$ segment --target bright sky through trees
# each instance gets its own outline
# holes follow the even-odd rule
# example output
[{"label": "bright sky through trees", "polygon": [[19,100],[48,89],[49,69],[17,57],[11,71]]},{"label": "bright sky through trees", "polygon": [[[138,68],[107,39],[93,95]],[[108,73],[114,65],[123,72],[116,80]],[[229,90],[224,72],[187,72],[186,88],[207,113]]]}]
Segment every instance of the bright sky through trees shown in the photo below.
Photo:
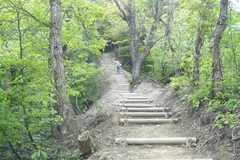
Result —
[{"label": "bright sky through trees", "polygon": [[237,10],[240,10],[240,0],[231,0],[231,3],[235,6],[233,7]]}]

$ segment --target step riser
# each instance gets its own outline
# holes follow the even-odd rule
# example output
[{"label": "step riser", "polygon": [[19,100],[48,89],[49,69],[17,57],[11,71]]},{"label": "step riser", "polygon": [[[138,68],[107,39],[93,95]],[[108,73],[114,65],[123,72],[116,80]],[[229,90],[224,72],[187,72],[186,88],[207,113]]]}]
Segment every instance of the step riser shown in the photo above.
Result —
[{"label": "step riser", "polygon": [[134,96],[142,96],[142,94],[138,93],[123,93],[120,95],[125,96],[131,96],[129,97]]},{"label": "step riser", "polygon": [[153,108],[128,108],[125,107],[121,108],[121,111],[130,112],[159,112],[170,111],[170,109],[168,108],[155,108],[157,107]]},{"label": "step riser", "polygon": [[148,112],[143,113],[145,112],[141,113],[142,112],[138,113],[134,112],[136,113],[131,112],[133,113],[121,113],[119,114],[123,116],[138,117],[166,117],[166,118],[171,116],[173,114],[171,113],[165,113],[161,112],[157,113],[146,113]]},{"label": "step riser", "polygon": [[134,103],[136,104],[117,104],[118,106],[128,108],[145,108],[156,107],[160,107],[158,105],[152,104],[138,104]]},{"label": "step riser", "polygon": [[129,89],[129,86],[125,85],[123,86],[118,86],[118,90],[120,90],[123,89],[121,90]]},{"label": "step riser", "polygon": [[121,100],[120,103],[150,103],[154,101],[151,100]]},{"label": "step riser", "polygon": [[139,145],[152,144],[156,144],[173,145],[177,145],[186,144],[187,146],[191,146],[192,143],[196,143],[197,141],[197,139],[195,138],[116,138],[115,141],[116,144],[120,144],[125,145],[130,144]]},{"label": "step riser", "polygon": [[124,93],[124,92],[127,93],[129,92],[127,88],[126,90],[110,90],[111,92]]},{"label": "step riser", "polygon": [[147,101],[149,99],[146,97],[124,97],[128,100],[143,100]]},{"label": "step riser", "polygon": [[152,124],[167,123],[174,123],[178,121],[178,119],[120,119],[120,122],[125,124],[130,123],[146,124],[151,124],[152,122]]}]

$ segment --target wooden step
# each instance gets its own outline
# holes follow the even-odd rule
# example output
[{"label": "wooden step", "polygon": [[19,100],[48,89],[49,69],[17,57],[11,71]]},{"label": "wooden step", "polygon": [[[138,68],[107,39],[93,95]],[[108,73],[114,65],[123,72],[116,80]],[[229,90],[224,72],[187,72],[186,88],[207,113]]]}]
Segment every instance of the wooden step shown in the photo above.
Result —
[{"label": "wooden step", "polygon": [[148,100],[148,97],[144,97],[140,96],[139,97],[135,96],[136,97],[124,97],[125,99],[130,100]]},{"label": "wooden step", "polygon": [[145,100],[120,100],[120,103],[149,103],[153,102],[153,100],[149,100],[147,99]]},{"label": "wooden step", "polygon": [[134,117],[164,117],[168,118],[168,117],[172,116],[172,113],[170,112],[121,112],[120,115]]},{"label": "wooden step", "polygon": [[144,108],[131,108],[123,107],[122,106],[121,111],[130,112],[159,112],[170,111],[170,108],[162,108],[158,107]]},{"label": "wooden step", "polygon": [[188,137],[186,138],[181,137],[177,138],[117,138],[115,139],[115,143],[118,144],[124,145],[124,146],[128,144],[139,145],[150,144],[148,145],[154,144],[158,144],[173,145],[177,145],[186,144],[187,146],[191,146],[192,144],[197,142],[197,140],[196,138]]},{"label": "wooden step", "polygon": [[120,122],[125,124],[130,123],[146,124],[151,124],[166,123],[174,123],[178,122],[178,119],[120,119]]},{"label": "wooden step", "polygon": [[120,95],[125,96],[142,96],[142,93],[123,93]]},{"label": "wooden step", "polygon": [[147,103],[142,104],[138,103],[140,104],[136,103],[128,104],[130,103],[127,104],[121,103],[116,105],[127,108],[144,108],[155,107],[159,107],[159,105],[151,104],[145,104]]}]

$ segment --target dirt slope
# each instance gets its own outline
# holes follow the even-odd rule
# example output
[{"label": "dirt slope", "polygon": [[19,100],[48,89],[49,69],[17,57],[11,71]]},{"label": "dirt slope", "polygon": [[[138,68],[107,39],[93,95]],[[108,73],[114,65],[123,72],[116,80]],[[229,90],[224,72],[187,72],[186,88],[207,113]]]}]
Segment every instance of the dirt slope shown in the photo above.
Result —
[{"label": "dirt slope", "polygon": [[[112,74],[111,69],[102,58],[101,65],[106,68],[106,73],[107,77],[105,90],[107,91],[101,98],[81,119],[82,126],[85,126],[84,130],[89,130],[91,134],[91,138],[96,148],[95,153],[88,159],[91,160],[107,159],[118,160],[139,160],[143,159],[147,160],[156,159],[162,160],[185,159],[204,159],[225,160],[232,159],[232,156],[228,150],[227,144],[222,145],[219,147],[213,148],[211,142],[203,138],[208,137],[207,126],[202,126],[198,119],[190,118],[195,116],[189,116],[188,106],[182,103],[181,98],[169,87],[161,88],[154,83],[149,81],[140,82],[134,86],[131,92],[141,93],[145,96],[149,97],[153,100],[155,104],[158,104],[163,107],[169,107],[173,113],[173,117],[181,118],[179,122],[175,124],[148,124],[144,125],[134,124],[129,124],[126,126],[119,124],[119,114],[120,108],[116,104],[123,98],[119,93],[114,91],[118,88],[118,86]],[[130,145],[124,146],[114,143],[115,139],[120,137],[135,138],[151,138],[158,137],[156,138],[171,137],[195,137],[199,140],[195,147],[188,147],[184,145]],[[110,60],[115,58],[108,54],[104,56],[110,56]],[[122,72],[128,77],[130,73]]]}]

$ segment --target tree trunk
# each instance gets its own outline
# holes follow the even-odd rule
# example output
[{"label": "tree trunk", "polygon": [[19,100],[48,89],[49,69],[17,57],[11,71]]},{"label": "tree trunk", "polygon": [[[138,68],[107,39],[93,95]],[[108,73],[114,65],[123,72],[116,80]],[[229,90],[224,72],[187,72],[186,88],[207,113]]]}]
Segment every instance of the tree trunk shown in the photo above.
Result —
[{"label": "tree trunk", "polygon": [[145,46],[142,52],[139,55],[139,41],[140,43],[139,37],[139,33],[137,29],[136,22],[135,8],[133,6],[133,0],[129,0],[127,5],[121,0],[114,0],[114,1],[122,15],[122,19],[127,23],[130,30],[130,48],[132,64],[133,64],[132,68],[132,72],[133,80],[136,80],[140,75],[140,68],[142,63],[144,59],[149,53],[151,49],[155,44],[158,40],[159,39],[155,39],[155,35],[157,28],[156,26],[159,24],[161,15],[160,12],[163,7],[163,1],[159,0],[157,0],[154,2],[152,1],[153,5],[152,12],[154,18],[154,22],[148,34],[148,36],[146,40]]},{"label": "tree trunk", "polygon": [[[198,31],[197,36],[195,40],[195,41],[193,57],[193,66],[192,77],[192,81],[191,83],[192,87],[196,86],[198,81],[199,81],[199,62],[201,55],[201,48],[203,45],[204,35],[205,35],[200,25],[198,28]],[[204,21],[207,19],[202,15],[201,14],[200,21]]]},{"label": "tree trunk", "polygon": [[140,72],[141,64],[143,60],[139,60],[138,62],[137,60],[133,63],[132,72],[132,76],[135,81],[140,75]]},{"label": "tree trunk", "polygon": [[58,108],[59,106],[60,113],[63,118],[66,125],[70,133],[72,133],[76,135],[77,136],[80,132],[77,124],[76,117],[71,106],[66,90],[65,73],[62,47],[61,26],[60,14],[61,12],[61,5],[60,0],[50,0],[51,12],[51,46],[53,65],[54,81],[56,92],[57,102]]},{"label": "tree trunk", "polygon": [[213,33],[211,37],[211,43],[210,45],[212,57],[212,71],[213,89],[213,95],[216,96],[217,92],[221,91],[220,90],[220,87],[219,82],[221,82],[223,78],[222,73],[222,66],[220,56],[219,42],[221,41],[223,33],[226,27],[228,14],[228,0],[221,0],[220,3],[220,12],[218,20]]}]

